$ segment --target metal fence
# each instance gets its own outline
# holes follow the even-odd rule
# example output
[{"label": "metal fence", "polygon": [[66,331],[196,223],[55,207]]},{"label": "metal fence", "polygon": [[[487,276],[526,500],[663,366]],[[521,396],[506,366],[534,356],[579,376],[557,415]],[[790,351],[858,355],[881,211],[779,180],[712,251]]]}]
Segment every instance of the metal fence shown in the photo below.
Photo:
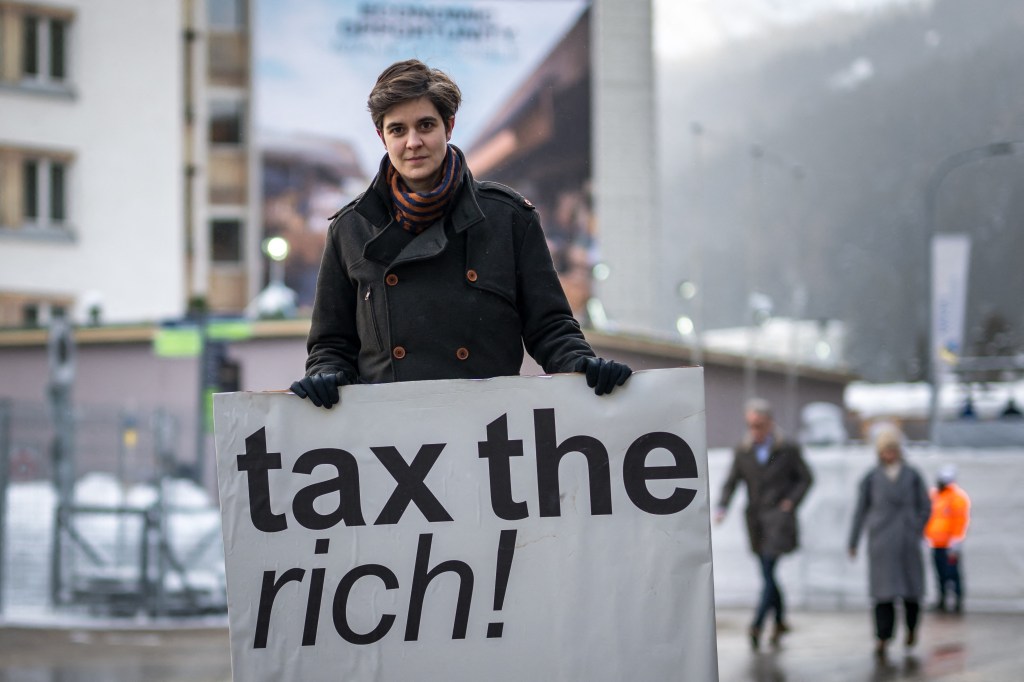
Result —
[{"label": "metal fence", "polygon": [[[186,452],[192,445],[193,422],[164,410],[144,411],[120,409],[73,409],[68,427],[62,427],[49,405],[0,400],[0,614],[39,614],[73,611],[119,616],[143,613],[154,615],[205,613],[224,610],[223,561],[218,508],[204,489],[189,479],[196,459]],[[69,494],[61,494],[56,475],[65,466],[74,485]]]}]

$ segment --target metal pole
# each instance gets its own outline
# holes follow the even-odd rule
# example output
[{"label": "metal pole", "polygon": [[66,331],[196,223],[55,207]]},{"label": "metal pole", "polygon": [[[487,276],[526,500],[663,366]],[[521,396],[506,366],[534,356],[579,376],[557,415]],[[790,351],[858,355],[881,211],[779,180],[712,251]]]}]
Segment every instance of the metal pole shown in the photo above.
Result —
[{"label": "metal pole", "polygon": [[9,481],[10,442],[11,438],[10,431],[10,423],[11,401],[3,398],[0,402],[0,615],[4,610],[4,595],[5,579],[4,581],[6,515],[7,503],[7,493]]},{"label": "metal pole", "polygon": [[56,433],[53,440],[51,454],[53,465],[54,486],[57,498],[57,506],[54,521],[53,545],[51,553],[51,597],[54,605],[61,603],[62,581],[62,569],[61,546],[65,524],[71,524],[70,515],[74,494],[74,420],[71,404],[71,394],[75,376],[75,349],[72,328],[64,318],[56,318],[51,323],[48,341],[48,356],[50,372],[49,395]]},{"label": "metal pole", "polygon": [[804,175],[802,168],[798,164],[792,168],[792,177],[794,184],[793,214],[791,248],[793,260],[792,264],[794,283],[792,295],[793,312],[790,333],[790,346],[786,382],[787,410],[790,419],[791,433],[795,437],[799,432],[800,424],[798,386],[800,364],[799,351],[799,331],[805,310],[806,294],[803,283],[802,258],[802,219],[803,203],[802,182]]},{"label": "metal pole", "polygon": [[[694,340],[693,363],[699,367],[703,364],[704,303],[706,293],[703,273],[704,245],[702,225],[695,223],[691,234],[693,280],[696,286],[694,302]],[[691,127],[693,141],[695,204],[693,213],[706,220],[706,216],[702,213],[704,192],[703,143],[704,128],[700,123],[694,122]]]},{"label": "metal pole", "polygon": [[762,202],[763,184],[762,160],[765,152],[759,144],[753,144],[750,149],[752,164],[752,178],[753,196],[751,204],[753,214],[748,224],[750,233],[746,246],[747,308],[746,312],[747,338],[747,350],[744,363],[744,379],[745,399],[749,400],[757,395],[757,377],[756,354],[759,329],[753,313],[753,297],[759,284],[759,274],[757,266],[761,241],[760,237],[763,207]]},{"label": "metal pole", "polygon": [[197,406],[195,436],[195,450],[194,481],[202,488],[204,476],[206,441],[206,419],[207,415],[206,394],[208,353],[207,332],[207,313],[204,309],[197,312],[197,318],[200,350],[198,356],[198,379]]}]

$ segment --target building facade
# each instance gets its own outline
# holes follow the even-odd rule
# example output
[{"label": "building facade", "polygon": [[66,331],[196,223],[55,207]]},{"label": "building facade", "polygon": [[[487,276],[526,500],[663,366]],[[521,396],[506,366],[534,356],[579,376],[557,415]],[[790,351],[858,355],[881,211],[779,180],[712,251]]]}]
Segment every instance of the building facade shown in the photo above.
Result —
[{"label": "building facade", "polygon": [[73,314],[77,319],[130,320],[179,315],[183,308],[184,268],[182,153],[181,24],[177,6],[171,3],[138,3],[131,0],[81,0],[14,2],[0,1],[0,322],[5,326],[45,324],[51,315]]},{"label": "building facade", "polygon": [[264,274],[258,222],[258,170],[252,129],[250,0],[185,0],[144,4],[129,0],[92,0],[13,2],[0,0],[0,219],[0,326],[44,326],[52,316],[69,315],[77,323],[124,323],[182,317],[194,302],[216,312],[240,312],[259,290]]},{"label": "building facade", "polygon": [[258,293],[265,271],[260,249],[261,231],[258,218],[259,200],[259,170],[253,113],[252,68],[252,0],[183,0],[181,4],[184,43],[183,62],[185,109],[183,146],[186,151],[184,212],[186,236],[187,300],[202,303],[212,312],[239,313]]}]

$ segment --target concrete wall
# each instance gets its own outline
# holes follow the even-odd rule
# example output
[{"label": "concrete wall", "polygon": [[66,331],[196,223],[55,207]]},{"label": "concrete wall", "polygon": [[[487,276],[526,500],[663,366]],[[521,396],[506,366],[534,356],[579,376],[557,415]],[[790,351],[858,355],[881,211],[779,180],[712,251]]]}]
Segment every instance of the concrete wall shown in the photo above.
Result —
[{"label": "concrete wall", "polygon": [[609,279],[595,284],[596,295],[601,299],[610,318],[627,328],[638,329],[670,328],[669,324],[658,324],[658,317],[665,314],[660,300],[666,295],[660,264],[662,248],[657,211],[657,169],[654,103],[654,60],[652,48],[652,13],[650,0],[594,0],[592,12],[592,146],[595,208],[602,260],[610,269]]},{"label": "concrete wall", "polygon": [[134,0],[63,0],[36,3],[74,10],[68,57],[72,97],[45,95],[18,88],[0,89],[0,144],[73,153],[68,195],[69,224],[75,238],[69,240],[37,239],[16,230],[0,235],[0,291],[76,296],[95,291],[102,301],[105,321],[149,320],[180,315],[184,304],[184,235],[182,211],[183,174],[182,151],[181,19],[178,2],[138,2]]},{"label": "concrete wall", "polygon": [[[76,405],[145,411],[161,408],[177,416],[185,431],[192,433],[198,409],[199,368],[195,358],[158,358],[153,353],[150,327],[125,330],[101,328],[77,330],[77,371],[73,392]],[[294,320],[285,334],[279,332],[231,344],[227,355],[241,364],[241,391],[283,390],[304,373],[306,323]],[[709,447],[731,446],[743,436],[742,408],[745,400],[743,367],[736,361],[709,361],[705,365],[706,422]],[[44,405],[47,397],[48,370],[44,331],[23,332],[24,339],[21,343],[12,343],[13,332],[0,339],[0,397]],[[758,392],[776,404],[779,424],[788,432],[796,430],[789,425],[797,407],[816,400],[841,405],[845,381],[840,375],[807,374],[791,385],[787,374],[774,367],[758,373]],[[686,366],[690,364],[678,347],[624,343],[612,336],[593,334],[589,337],[598,355],[626,362],[636,370]],[[528,358],[523,368],[523,374],[541,374],[540,368]],[[182,453],[187,461],[193,455]]]}]

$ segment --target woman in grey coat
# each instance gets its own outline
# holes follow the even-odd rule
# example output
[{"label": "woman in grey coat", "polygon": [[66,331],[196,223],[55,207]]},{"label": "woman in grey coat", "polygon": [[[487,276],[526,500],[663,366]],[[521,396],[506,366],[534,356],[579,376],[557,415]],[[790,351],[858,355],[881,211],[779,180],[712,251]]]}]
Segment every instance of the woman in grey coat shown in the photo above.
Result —
[{"label": "woman in grey coat", "polygon": [[876,657],[885,658],[887,646],[893,635],[895,622],[895,601],[902,600],[906,626],[905,643],[909,652],[915,644],[920,600],[924,592],[924,575],[922,547],[922,533],[930,515],[931,504],[924,480],[919,471],[903,462],[901,433],[892,426],[879,432],[876,442],[879,464],[867,473],[859,484],[858,495],[848,546],[851,558],[856,556],[858,540],[866,527],[868,536],[869,588],[873,601],[876,635]]}]

